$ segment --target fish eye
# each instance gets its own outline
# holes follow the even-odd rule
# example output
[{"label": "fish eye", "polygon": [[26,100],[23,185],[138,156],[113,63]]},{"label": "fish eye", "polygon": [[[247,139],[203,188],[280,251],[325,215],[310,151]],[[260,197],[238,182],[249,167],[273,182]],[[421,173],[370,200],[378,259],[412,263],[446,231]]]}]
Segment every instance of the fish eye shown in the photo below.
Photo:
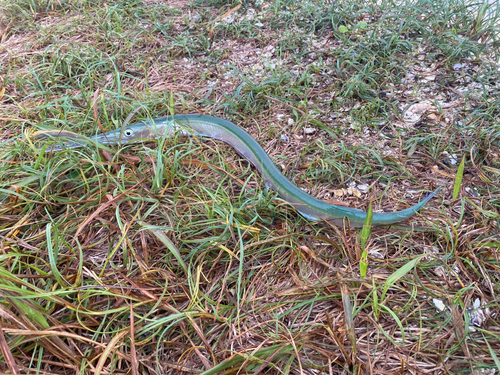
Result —
[{"label": "fish eye", "polygon": [[134,132],[133,131],[133,130],[129,128],[130,129],[126,129],[123,134],[127,137],[128,137],[132,136]]}]

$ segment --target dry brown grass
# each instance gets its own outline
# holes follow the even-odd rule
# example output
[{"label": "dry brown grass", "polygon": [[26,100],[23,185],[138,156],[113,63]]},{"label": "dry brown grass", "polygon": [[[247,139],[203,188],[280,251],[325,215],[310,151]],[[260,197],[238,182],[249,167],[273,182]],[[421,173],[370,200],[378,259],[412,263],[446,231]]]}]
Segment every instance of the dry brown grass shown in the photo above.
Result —
[{"label": "dry brown grass", "polygon": [[[423,0],[414,6],[362,8],[346,2],[341,8],[320,2],[242,3],[169,1],[116,2],[0,0],[0,128],[0,318],[0,371],[14,373],[81,374],[432,374],[485,373],[500,365],[495,355],[500,351],[498,226],[499,192],[498,67],[477,31],[465,28],[474,16],[453,22]],[[421,216],[412,221],[430,230],[374,229],[364,250],[357,231],[307,222],[265,188],[260,178],[232,150],[218,142],[176,139],[102,152],[83,150],[43,156],[24,135],[41,128],[62,128],[87,134],[116,128],[131,111],[142,104],[141,117],[187,112],[214,114],[234,121],[258,140],[290,179],[318,198],[367,210],[370,200],[377,212],[405,208],[445,181],[447,185]],[[451,199],[461,156],[467,159],[458,199]],[[459,17],[470,9],[457,3],[441,5]],[[362,251],[368,250],[368,276],[360,278]],[[494,28],[481,34],[493,46],[498,34]],[[339,25],[349,25],[349,33],[339,33]],[[404,16],[413,9],[421,11],[416,17]],[[369,29],[355,29],[363,21]]]}]

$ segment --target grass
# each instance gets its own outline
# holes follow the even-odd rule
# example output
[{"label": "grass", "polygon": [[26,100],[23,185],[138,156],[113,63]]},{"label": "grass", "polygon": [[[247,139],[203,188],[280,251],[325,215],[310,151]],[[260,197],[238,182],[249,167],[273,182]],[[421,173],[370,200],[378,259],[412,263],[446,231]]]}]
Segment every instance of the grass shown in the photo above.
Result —
[{"label": "grass", "polygon": [[[0,365],[0,371],[13,373],[78,374],[348,374],[369,373],[492,374],[499,370],[500,332],[498,323],[500,170],[499,9],[498,4],[459,0],[371,1],[179,1],[163,2],[66,0],[62,1],[0,0]],[[288,178],[319,199],[375,212],[402,210],[445,182],[442,192],[404,229],[367,227],[362,231],[306,221],[269,189],[250,165],[222,143],[181,137],[101,150],[90,147],[44,155],[30,137],[35,129],[64,129],[88,135],[118,128],[136,108],[132,122],[174,113],[204,113],[223,117],[243,127],[262,144]]]}]

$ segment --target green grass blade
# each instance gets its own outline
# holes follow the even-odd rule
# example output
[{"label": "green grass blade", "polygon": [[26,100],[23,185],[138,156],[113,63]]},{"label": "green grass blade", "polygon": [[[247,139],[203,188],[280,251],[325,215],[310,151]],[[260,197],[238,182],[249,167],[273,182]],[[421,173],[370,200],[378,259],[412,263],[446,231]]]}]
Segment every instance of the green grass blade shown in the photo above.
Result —
[{"label": "green grass blade", "polygon": [[361,245],[362,249],[365,249],[367,243],[371,233],[372,227],[373,212],[372,203],[370,203],[367,214],[367,216],[364,223],[361,234]]},{"label": "green grass blade", "polygon": [[496,364],[498,370],[500,371],[500,360],[496,353],[495,352],[492,348],[485,336],[483,335],[484,340],[495,363],[495,366]]},{"label": "green grass blade", "polygon": [[57,262],[59,251],[59,247],[58,232],[57,227],[54,227],[54,236],[55,242],[52,241],[52,223],[48,223],[46,227],[47,251],[49,257],[49,261],[52,272],[53,275],[61,287],[64,288],[68,286],[68,283],[66,283],[59,271],[58,267]]},{"label": "green grass blade", "polygon": [[188,272],[188,268],[181,255],[178,249],[168,237],[164,232],[164,230],[171,230],[171,228],[162,228],[150,225],[144,222],[140,221],[139,222],[143,227],[146,230],[162,242],[175,258],[179,263],[183,269],[186,273],[187,276]]},{"label": "green grass blade", "polygon": [[464,170],[465,156],[466,155],[464,155],[460,164],[457,171],[455,179],[453,194],[453,200],[457,199],[460,191],[460,189],[462,182]]},{"label": "green grass blade", "polygon": [[362,229],[361,236],[361,247],[363,250],[361,255],[360,264],[360,274],[361,278],[365,278],[367,273],[368,261],[368,252],[366,248],[366,245],[370,237],[372,227],[372,223],[373,213],[372,204],[370,203],[365,222]]},{"label": "green grass blade", "polygon": [[397,270],[391,275],[387,279],[384,285],[384,290],[383,288],[382,294],[381,301],[384,301],[386,293],[391,286],[408,273],[415,267],[426,254],[420,254]]},{"label": "green grass blade", "polygon": [[292,345],[276,345],[262,348],[261,348],[253,352],[254,353],[235,354],[228,359],[227,359],[215,366],[213,368],[202,373],[199,375],[213,375],[220,374],[224,370],[250,360],[253,361],[261,361],[272,355],[274,359],[278,359],[284,356],[288,355],[292,355],[295,353],[294,349]]}]

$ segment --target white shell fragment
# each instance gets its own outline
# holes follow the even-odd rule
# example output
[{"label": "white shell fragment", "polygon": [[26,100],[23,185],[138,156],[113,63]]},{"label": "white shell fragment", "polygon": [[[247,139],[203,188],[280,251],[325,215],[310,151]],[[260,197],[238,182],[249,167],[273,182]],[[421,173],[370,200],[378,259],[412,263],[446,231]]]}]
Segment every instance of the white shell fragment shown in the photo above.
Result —
[{"label": "white shell fragment", "polygon": [[479,197],[480,195],[476,190],[472,189],[469,187],[465,187],[465,191],[470,195],[474,197]]},{"label": "white shell fragment", "polygon": [[[467,309],[470,314],[470,326],[482,327],[484,322],[491,314],[489,307],[484,308],[485,303],[478,298],[476,298],[473,303],[474,304]],[[472,327],[469,328],[473,332],[476,330]]]},{"label": "white shell fragment", "polygon": [[336,197],[340,197],[347,194],[347,191],[344,189],[335,189],[337,190],[333,190],[333,192]]},{"label": "white shell fragment", "polygon": [[456,154],[450,154],[446,151],[443,151],[443,155],[445,156],[445,163],[447,163],[450,165],[456,165],[458,162],[458,158]]},{"label": "white shell fragment", "polygon": [[435,307],[441,312],[445,310],[446,309],[446,305],[441,300],[434,298],[432,300]]},{"label": "white shell fragment", "polygon": [[368,254],[373,258],[384,259],[384,252],[380,249],[375,248],[371,248],[368,250]]},{"label": "white shell fragment", "polygon": [[367,193],[369,189],[370,188],[366,185],[358,185],[357,187],[360,192],[363,193]]},{"label": "white shell fragment", "polygon": [[347,188],[343,188],[341,191],[342,191],[342,194],[340,195],[340,191],[341,190],[338,190],[334,191],[334,194],[339,196],[344,195],[353,195],[359,198],[360,196],[361,198],[361,193],[357,186],[356,182],[352,181],[347,184]]},{"label": "white shell fragment", "polygon": [[420,102],[412,104],[403,114],[403,120],[409,124],[413,124],[419,121],[424,114],[432,108],[432,104],[429,100],[425,100]]}]

